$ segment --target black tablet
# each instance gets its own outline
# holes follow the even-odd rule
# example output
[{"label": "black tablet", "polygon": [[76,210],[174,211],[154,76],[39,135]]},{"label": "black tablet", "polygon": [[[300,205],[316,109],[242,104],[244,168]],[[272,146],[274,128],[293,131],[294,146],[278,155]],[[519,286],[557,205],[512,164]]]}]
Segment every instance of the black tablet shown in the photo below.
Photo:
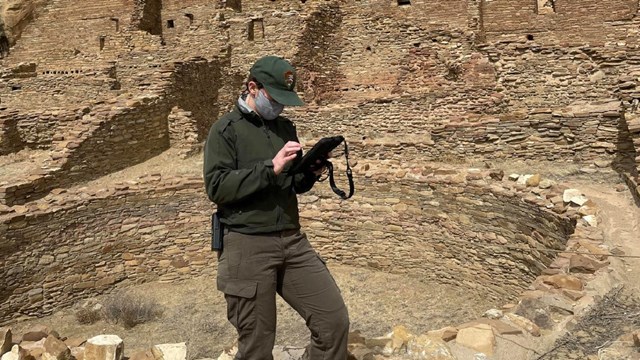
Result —
[{"label": "black tablet", "polygon": [[319,140],[302,158],[298,157],[295,161],[293,166],[289,169],[288,173],[292,175],[295,174],[307,171],[313,171],[317,166],[317,162],[318,160],[322,161],[327,160],[329,153],[344,141],[344,136],[335,136],[333,137],[326,137]]}]

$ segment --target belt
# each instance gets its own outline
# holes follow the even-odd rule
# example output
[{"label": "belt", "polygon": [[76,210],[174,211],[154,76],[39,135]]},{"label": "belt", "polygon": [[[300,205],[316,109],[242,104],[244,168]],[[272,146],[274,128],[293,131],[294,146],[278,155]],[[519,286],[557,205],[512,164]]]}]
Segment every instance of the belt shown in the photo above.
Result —
[{"label": "belt", "polygon": [[[254,233],[250,234],[240,233],[244,235],[257,236],[280,237],[287,237],[295,235],[299,233],[300,233],[300,229],[285,229],[287,230],[282,230],[278,231],[262,233]],[[233,229],[229,229],[230,232],[234,232],[241,233]]]}]

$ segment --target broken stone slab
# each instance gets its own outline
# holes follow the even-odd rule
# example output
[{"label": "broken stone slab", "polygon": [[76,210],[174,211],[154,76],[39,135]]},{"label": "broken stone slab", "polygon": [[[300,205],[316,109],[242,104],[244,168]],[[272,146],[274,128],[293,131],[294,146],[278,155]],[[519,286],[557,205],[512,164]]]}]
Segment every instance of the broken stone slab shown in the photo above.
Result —
[{"label": "broken stone slab", "polygon": [[122,360],[124,351],[124,344],[122,339],[116,335],[100,335],[87,340],[85,347],[85,360]]},{"label": "broken stone slab", "polygon": [[583,289],[583,284],[581,280],[576,277],[571,275],[562,274],[554,275],[543,277],[543,282],[550,285],[556,287],[554,288],[575,290],[579,291]]},{"label": "broken stone slab", "polygon": [[0,328],[0,356],[1,356],[6,353],[11,351],[12,345],[12,340],[13,342],[11,330],[10,328]]},{"label": "broken stone slab", "polygon": [[577,205],[580,206],[584,205],[588,200],[582,193],[580,190],[576,189],[566,189],[563,193],[563,199],[564,203],[572,203]]},{"label": "broken stone slab", "polygon": [[572,273],[582,273],[591,274],[602,268],[607,266],[609,262],[607,261],[600,262],[587,256],[578,254],[575,254],[570,257],[569,272]]},{"label": "broken stone slab", "polygon": [[455,341],[458,344],[486,354],[490,356],[493,355],[496,342],[495,336],[491,326],[487,324],[477,324],[477,325],[459,330]]},{"label": "broken stone slab", "polygon": [[425,334],[412,338],[409,342],[407,348],[407,354],[414,357],[421,359],[446,360],[456,360],[446,342],[438,338],[435,338]]},{"label": "broken stone slab", "polygon": [[186,360],[187,354],[187,348],[186,343],[182,343],[164,344],[156,345],[152,347],[152,352],[157,359],[170,360]]},{"label": "broken stone slab", "polygon": [[506,313],[504,318],[511,322],[515,325],[525,330],[534,336],[538,337],[541,335],[539,327],[531,321],[521,316],[511,313]]}]

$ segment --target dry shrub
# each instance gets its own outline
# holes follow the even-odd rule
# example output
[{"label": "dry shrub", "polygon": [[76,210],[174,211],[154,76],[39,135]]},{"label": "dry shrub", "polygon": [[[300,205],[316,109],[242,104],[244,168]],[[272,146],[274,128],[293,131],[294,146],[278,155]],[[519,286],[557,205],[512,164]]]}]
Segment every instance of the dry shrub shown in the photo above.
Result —
[{"label": "dry shrub", "polygon": [[103,308],[101,304],[94,298],[85,300],[81,303],[76,304],[74,314],[76,319],[80,324],[87,325],[93,324],[102,319],[103,315]]},{"label": "dry shrub", "polygon": [[115,323],[120,324],[128,329],[140,324],[155,320],[161,316],[163,312],[162,308],[155,300],[146,298],[138,294],[122,293],[118,293],[109,297],[106,301],[104,307],[104,313],[106,320]]},{"label": "dry shrub", "polygon": [[80,324],[84,325],[88,325],[93,324],[100,320],[102,316],[100,309],[86,308],[81,308],[75,312],[76,319]]}]

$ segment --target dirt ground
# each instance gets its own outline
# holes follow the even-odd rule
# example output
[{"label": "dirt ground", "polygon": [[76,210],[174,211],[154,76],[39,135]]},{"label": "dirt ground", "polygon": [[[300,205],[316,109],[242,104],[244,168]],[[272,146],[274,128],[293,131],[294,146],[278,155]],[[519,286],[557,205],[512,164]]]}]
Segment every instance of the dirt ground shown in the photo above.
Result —
[{"label": "dirt ground", "polygon": [[[86,338],[101,334],[116,334],[125,340],[125,356],[155,344],[187,342],[189,359],[217,357],[222,348],[233,343],[236,334],[226,319],[226,307],[223,297],[215,288],[215,278],[201,277],[178,283],[147,283],[126,290],[154,300],[164,309],[163,316],[158,320],[142,324],[128,330],[119,325],[100,321],[91,325],[79,325],[72,309],[64,309],[49,317],[29,320],[11,325],[13,332],[19,334],[35,324],[46,324],[66,337],[81,336]],[[383,273],[371,270],[330,263],[330,268],[341,289],[349,310],[353,330],[359,330],[367,337],[383,336],[395,325],[404,324],[413,334],[463,322],[481,315],[484,311],[503,304],[491,304],[480,294],[475,294],[467,290],[428,282],[416,277]],[[584,165],[526,161],[514,161],[488,165],[505,170],[505,175],[512,173],[528,174],[539,173],[545,177],[581,190],[601,206],[601,217],[607,243],[620,248],[628,254],[640,255],[638,244],[640,240],[640,211],[634,206],[630,193],[616,191],[615,186],[622,183],[612,169],[589,167],[598,171],[583,171]],[[144,174],[183,175],[201,175],[201,155],[178,161],[171,150],[159,156],[123,171],[109,175],[81,186],[103,186],[118,181],[134,180]],[[276,343],[280,345],[305,346],[308,342],[308,332],[303,321],[280,299],[278,305],[278,332]],[[616,281],[630,289],[632,294],[640,294],[640,259],[613,259],[612,266]],[[532,341],[520,344],[539,349],[552,347],[554,339],[549,339],[544,343]],[[487,167],[485,163],[458,164],[462,167]],[[509,353],[499,354],[495,359],[513,359]]]},{"label": "dirt ground", "polygon": [[[136,294],[155,301],[163,307],[164,313],[158,320],[138,325],[128,331],[119,325],[100,321],[92,325],[79,325],[72,309],[66,309],[44,318],[25,321],[11,326],[14,333],[21,333],[34,324],[44,324],[56,330],[63,336],[76,336],[89,337],[101,334],[116,334],[125,341],[125,355],[129,356],[135,349],[142,349],[156,344],[187,342],[189,359],[217,357],[224,347],[232,344],[235,339],[235,331],[226,319],[226,305],[222,294],[215,289],[215,279],[211,277],[201,277],[178,283],[148,283],[126,290],[132,294]],[[367,337],[384,336],[395,324],[403,324],[412,332],[419,333],[479,316],[492,306],[481,296],[460,288],[454,288],[424,281],[418,278],[396,275],[334,264],[330,269],[340,288],[349,310],[352,330],[359,330]],[[276,343],[280,345],[303,346],[308,344],[309,333],[302,319],[285,303],[278,299],[278,323]]]}]

